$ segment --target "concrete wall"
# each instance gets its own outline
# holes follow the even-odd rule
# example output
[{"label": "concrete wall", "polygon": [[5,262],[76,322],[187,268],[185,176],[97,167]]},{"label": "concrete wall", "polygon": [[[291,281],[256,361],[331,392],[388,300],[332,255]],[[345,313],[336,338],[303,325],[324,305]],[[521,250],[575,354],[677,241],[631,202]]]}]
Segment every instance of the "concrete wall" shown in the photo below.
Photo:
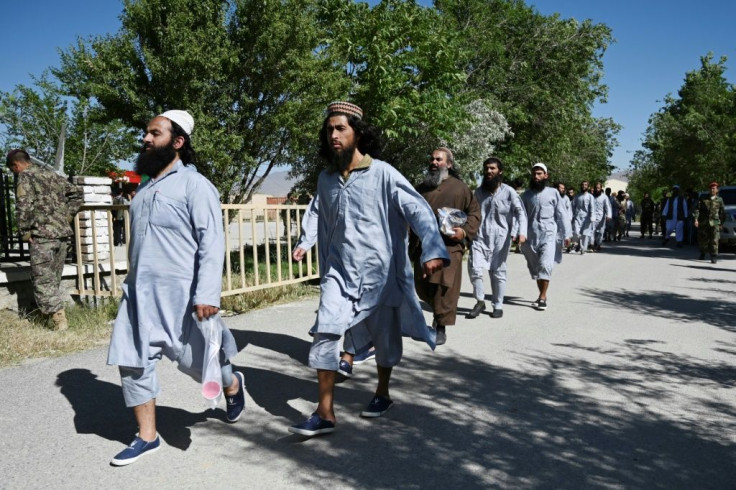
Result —
[{"label": "concrete wall", "polygon": [[[94,246],[96,242],[98,260],[108,260],[110,256],[111,239],[108,222],[108,211],[85,211],[80,214],[80,245],[82,256],[82,261],[90,261],[94,259]],[[109,205],[113,203],[111,192],[112,179],[104,177],[97,177],[79,176],[74,178],[74,183],[80,186],[83,190],[84,205]]]}]

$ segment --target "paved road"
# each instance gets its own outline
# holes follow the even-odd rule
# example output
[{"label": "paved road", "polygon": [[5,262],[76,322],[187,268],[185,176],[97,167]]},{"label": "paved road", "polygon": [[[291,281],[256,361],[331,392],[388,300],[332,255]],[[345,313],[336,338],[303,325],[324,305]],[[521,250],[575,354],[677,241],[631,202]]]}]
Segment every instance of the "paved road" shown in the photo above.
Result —
[{"label": "paved road", "polygon": [[[434,352],[415,342],[406,342],[403,364],[396,370],[393,385],[394,406],[382,419],[364,420],[357,415],[369,400],[376,379],[373,364],[358,366],[355,377],[337,387],[338,430],[332,435],[308,440],[289,434],[286,428],[311,413],[316,401],[315,373],[306,367],[309,339],[306,333],[313,320],[317,300],[308,300],[228,318],[241,350],[235,361],[248,382],[247,413],[235,426],[224,422],[224,410],[206,411],[196,385],[167,361],[158,368],[164,390],[159,400],[159,428],[165,447],[129,467],[113,468],[107,463],[136,433],[132,414],[123,407],[116,368],[105,366],[105,348],[57,359],[39,360],[0,371],[0,488],[196,488],[204,485],[251,488],[734,488],[736,477],[736,257],[725,254],[717,265],[694,260],[695,249],[660,248],[658,241],[631,239],[598,254],[568,255],[554,273],[546,313],[529,307],[537,293],[520,255],[510,256],[510,281],[504,319],[462,319],[448,331],[448,343]],[[475,302],[466,291],[459,303],[463,313]]]}]

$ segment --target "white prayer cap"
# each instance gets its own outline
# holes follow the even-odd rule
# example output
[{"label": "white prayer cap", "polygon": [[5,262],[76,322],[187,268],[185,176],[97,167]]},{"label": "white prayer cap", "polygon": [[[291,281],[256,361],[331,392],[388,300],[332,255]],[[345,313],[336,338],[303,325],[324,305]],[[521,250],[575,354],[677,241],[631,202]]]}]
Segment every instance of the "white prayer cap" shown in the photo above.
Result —
[{"label": "white prayer cap", "polygon": [[191,135],[192,131],[194,127],[194,120],[192,116],[186,111],[182,110],[169,110],[159,115],[159,117],[163,117],[168,119],[174,122],[180,126],[184,131],[187,135]]},{"label": "white prayer cap", "polygon": [[543,163],[539,162],[541,163],[535,163],[532,168],[533,171],[536,168],[541,168],[545,173],[549,173],[548,172],[547,166]]}]

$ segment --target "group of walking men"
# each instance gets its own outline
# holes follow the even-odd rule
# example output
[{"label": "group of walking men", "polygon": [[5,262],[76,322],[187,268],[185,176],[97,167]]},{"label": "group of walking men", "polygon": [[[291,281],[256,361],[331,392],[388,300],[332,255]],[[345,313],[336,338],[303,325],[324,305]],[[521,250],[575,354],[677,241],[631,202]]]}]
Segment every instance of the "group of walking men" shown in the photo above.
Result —
[{"label": "group of walking men", "polygon": [[[293,433],[309,437],[333,432],[337,421],[332,397],[337,373],[350,373],[350,367],[342,364],[371,349],[375,355],[379,380],[372,399],[361,413],[362,417],[381,417],[393,404],[389,392],[391,370],[401,360],[403,336],[422,341],[432,347],[446,343],[448,326],[455,325],[464,250],[471,249],[470,272],[479,306],[484,302],[482,275],[487,270],[491,274],[493,317],[502,317],[508,250],[513,239],[522,244],[531,275],[538,282],[539,296],[533,305],[540,310],[546,309],[547,292],[560,237],[566,243],[570,236],[570,228],[559,193],[546,186],[548,175],[545,163],[534,164],[529,188],[521,197],[502,181],[503,163],[495,156],[484,161],[484,183],[473,193],[459,177],[451,150],[441,146],[432,152],[426,177],[415,189],[394,167],[380,160],[378,130],[364,121],[362,109],[348,102],[331,103],[320,133],[320,154],[329,164],[320,174],[316,194],[305,216],[302,235],[292,255],[299,261],[316,242],[319,246],[321,293],[308,365],[317,370],[319,393],[317,409],[305,421],[288,428]],[[442,211],[464,213],[465,219],[449,227],[437,225]],[[426,325],[417,296],[431,306],[434,329]],[[411,231],[407,242],[407,226]]]},{"label": "group of walking men", "polygon": [[[288,429],[305,437],[333,432],[337,423],[332,398],[342,350],[353,355],[374,349],[379,383],[362,416],[379,417],[392,406],[389,387],[392,370],[402,358],[402,337],[424,342],[432,349],[446,341],[446,327],[454,324],[460,291],[463,251],[470,249],[469,270],[478,302],[472,312],[477,316],[485,306],[482,276],[487,270],[491,277],[493,318],[502,317],[508,252],[512,241],[519,242],[540,293],[532,306],[545,310],[551,273],[571,235],[571,223],[562,194],[547,185],[549,171],[543,162],[532,166],[529,187],[521,196],[503,182],[503,162],[495,156],[484,161],[484,183],[473,193],[459,178],[451,150],[441,147],[433,151],[426,178],[415,189],[397,169],[380,159],[380,130],[364,121],[361,108],[347,101],[330,104],[320,132],[320,154],[328,164],[321,174],[294,258],[300,261],[314,242],[318,241],[321,291],[308,364],[317,371],[318,405],[312,416]],[[219,194],[213,185],[195,169],[196,154],[190,142],[195,120],[187,111],[169,110],[148,122],[134,170],[150,178],[141,185],[130,205],[129,268],[109,347],[107,364],[119,366],[124,403],[133,410],[139,430],[132,443],[111,460],[113,466],[127,465],[161,447],[156,427],[156,399],[160,391],[155,364],[164,357],[177,362],[180,370],[201,382],[205,340],[196,322],[218,315],[225,248]],[[220,368],[228,422],[238,421],[245,407],[245,377],[230,364],[238,350],[231,332],[221,323]],[[466,220],[440,232],[436,214],[444,207],[465,212]],[[76,188],[59,185],[60,191],[69,194],[63,225],[77,208]],[[427,326],[417,295],[429,304],[434,314],[434,328]],[[35,230],[33,246],[63,237]],[[33,188],[33,194],[51,191]]]}]

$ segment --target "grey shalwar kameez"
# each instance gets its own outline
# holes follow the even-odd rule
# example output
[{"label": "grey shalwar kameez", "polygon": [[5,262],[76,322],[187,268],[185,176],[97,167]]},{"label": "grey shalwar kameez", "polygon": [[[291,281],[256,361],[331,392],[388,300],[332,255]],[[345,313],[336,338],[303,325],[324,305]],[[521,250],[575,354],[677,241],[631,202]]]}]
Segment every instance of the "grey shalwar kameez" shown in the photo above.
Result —
[{"label": "grey shalwar kameez", "polygon": [[594,218],[595,222],[594,245],[596,247],[600,246],[603,240],[605,234],[607,223],[612,217],[612,210],[609,198],[602,192],[599,196],[594,196],[595,206],[595,213]]},{"label": "grey shalwar kameez", "polygon": [[[120,366],[126,406],[137,406],[157,397],[160,390],[155,373],[155,364],[162,356],[177,361],[180,370],[200,381],[204,352],[204,340],[192,315],[194,304],[219,307],[224,256],[223,223],[218,192],[210,182],[193,168],[178,161],[170,172],[140,185],[130,207],[131,232],[129,253],[130,269],[122,288],[123,296],[113,328],[107,363]],[[237,354],[237,347],[231,333],[226,328],[223,333],[220,360],[223,365],[223,386],[232,384],[231,367],[227,360]]]},{"label": "grey shalwar kameez", "polygon": [[567,240],[571,235],[570,223],[565,208],[564,201],[556,189],[546,187],[540,190],[527,189],[521,196],[527,215],[527,239],[521,248],[525,256],[532,279],[550,280],[555,261],[558,263],[562,260],[555,260],[555,247],[559,228],[562,230],[562,236]]},{"label": "grey shalwar kameez", "polygon": [[[310,206],[309,221],[316,215],[318,223],[318,243],[321,280],[321,294],[315,329],[315,336],[309,359],[309,366],[316,369],[337,370],[339,358],[337,349],[322,347],[326,341],[335,345],[350,328],[356,346],[366,345],[370,340],[376,345],[376,362],[386,368],[397,364],[401,356],[401,347],[390,356],[381,351],[386,344],[400,343],[401,334],[424,341],[434,350],[436,333],[427,326],[415,292],[412,268],[407,252],[409,225],[422,240],[422,262],[440,258],[449,264],[449,257],[440,235],[434,214],[427,203],[398,171],[385,162],[367,157],[345,179],[337,170],[325,170],[320,174],[314,206]],[[309,236],[303,236],[298,247],[306,249],[314,243]],[[303,229],[307,231],[313,227],[308,220]]]},{"label": "grey shalwar kameez", "polygon": [[493,309],[502,309],[506,286],[507,267],[506,265],[512,238],[511,230],[527,230],[526,212],[516,191],[511,187],[502,183],[493,194],[481,186],[475,190],[475,197],[481,209],[481,220],[479,230],[471,244],[468,265],[469,276],[473,285],[474,297],[479,301],[484,301],[485,295],[483,281],[483,274],[486,270],[490,272]]},{"label": "grey shalwar kameez", "polygon": [[[558,227],[557,237],[555,251],[555,262],[560,263],[562,259],[563,250],[565,237],[564,236],[564,231],[562,227]],[[568,222],[572,223],[573,220],[572,207],[571,201],[567,195],[561,195],[561,199],[566,213],[566,218]]]},{"label": "grey shalwar kameez", "polygon": [[575,197],[572,205],[573,211],[573,236],[577,238],[580,247],[580,251],[584,254],[587,250],[592,238],[594,234],[595,224],[594,218],[595,210],[595,200],[590,192],[582,192]]}]

